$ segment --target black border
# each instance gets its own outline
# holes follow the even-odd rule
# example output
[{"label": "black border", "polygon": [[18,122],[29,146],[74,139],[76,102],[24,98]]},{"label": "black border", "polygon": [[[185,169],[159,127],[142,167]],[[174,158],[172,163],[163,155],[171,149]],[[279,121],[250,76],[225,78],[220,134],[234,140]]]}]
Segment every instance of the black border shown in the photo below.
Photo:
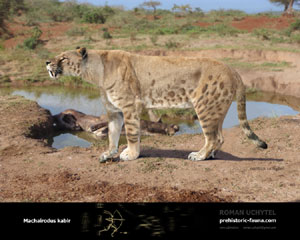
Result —
[{"label": "black border", "polygon": [[[12,237],[20,236],[25,237],[60,237],[91,239],[169,239],[181,237],[194,237],[191,239],[197,239],[204,234],[213,234],[258,233],[256,232],[271,234],[286,233],[290,234],[297,231],[299,227],[300,205],[299,201],[294,203],[0,203],[1,220],[0,220],[2,235],[7,234]],[[103,221],[100,225],[97,219],[100,215],[107,219],[110,217],[103,211],[115,212],[113,211],[118,210],[122,216],[123,221],[121,227],[116,231],[112,237],[113,228],[103,231],[99,234],[99,230],[107,228],[108,221]],[[252,219],[275,219],[276,222],[267,223],[249,222],[250,217]],[[48,221],[49,223],[25,223],[23,219],[36,220]],[[68,223],[58,223],[58,219],[66,219]],[[245,222],[238,222],[241,218]],[[53,219],[57,223],[50,223]]]}]

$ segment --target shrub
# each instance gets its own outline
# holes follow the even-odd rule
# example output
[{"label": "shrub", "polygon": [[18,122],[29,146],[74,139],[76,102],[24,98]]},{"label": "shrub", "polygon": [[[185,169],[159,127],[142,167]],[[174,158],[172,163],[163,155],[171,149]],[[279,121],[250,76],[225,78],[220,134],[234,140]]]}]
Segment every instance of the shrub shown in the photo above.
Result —
[{"label": "shrub", "polygon": [[171,48],[175,48],[179,47],[179,43],[176,42],[170,39],[165,43],[166,48],[171,49]]},{"label": "shrub", "polygon": [[287,37],[291,37],[291,36],[294,31],[300,30],[300,19],[296,19],[296,21],[290,24],[289,28],[288,28],[284,31],[284,35],[289,36]]},{"label": "shrub", "polygon": [[103,13],[98,9],[91,9],[88,11],[84,12],[83,16],[82,17],[83,22],[90,23],[98,23],[102,24],[105,23],[106,19]]},{"label": "shrub", "polygon": [[256,29],[251,33],[255,36],[262,39],[263,40],[270,40],[272,35],[272,31],[269,29],[261,28],[257,28],[259,29]]},{"label": "shrub", "polygon": [[158,37],[158,35],[156,34],[154,34],[150,36],[150,39],[153,45],[157,45]]},{"label": "shrub", "polygon": [[108,6],[106,6],[102,8],[102,14],[104,15],[105,19],[105,20],[109,17],[115,14],[115,10],[112,8]]},{"label": "shrub", "polygon": [[291,41],[296,43],[300,44],[300,34],[293,34],[291,37]]},{"label": "shrub", "polygon": [[33,50],[31,49],[35,49],[38,44],[38,40],[35,38],[31,37],[26,39],[25,39],[23,43],[23,47],[26,49]]},{"label": "shrub", "polygon": [[103,36],[104,39],[111,39],[112,37],[108,31],[104,31],[102,36]]},{"label": "shrub", "polygon": [[205,15],[205,14],[201,8],[197,7],[196,7],[193,13],[193,15],[195,15],[199,17],[204,17]]},{"label": "shrub", "polygon": [[33,28],[32,32],[32,36],[24,40],[23,45],[24,48],[27,49],[31,50],[36,48],[36,47],[39,43],[39,39],[42,34],[42,30],[41,29],[40,30],[37,26]]},{"label": "shrub", "polygon": [[296,19],[296,21],[290,24],[290,29],[293,31],[300,30],[300,19]]},{"label": "shrub", "polygon": [[35,26],[32,31],[32,37],[38,39],[39,39],[43,32],[42,31],[39,27]]}]

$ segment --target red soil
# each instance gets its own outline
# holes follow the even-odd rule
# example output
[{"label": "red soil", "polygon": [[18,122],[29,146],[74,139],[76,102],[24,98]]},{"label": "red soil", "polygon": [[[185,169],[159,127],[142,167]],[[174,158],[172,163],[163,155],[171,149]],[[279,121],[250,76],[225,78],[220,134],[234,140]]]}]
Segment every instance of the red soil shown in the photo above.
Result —
[{"label": "red soil", "polygon": [[[13,36],[12,38],[6,40],[4,43],[5,48],[11,48],[15,47],[19,44],[20,44],[27,38],[31,36],[31,31],[33,27],[29,26],[26,26],[23,22],[15,21],[7,24],[8,30]],[[64,22],[60,22],[58,23],[40,23],[38,27],[43,31],[42,35],[40,38],[40,40],[44,41],[56,38],[65,34],[65,32],[69,30],[72,26],[72,23]]]},{"label": "red soil", "polygon": [[231,25],[236,28],[241,30],[245,30],[250,32],[258,28],[266,28],[280,30],[286,28],[290,27],[289,26],[294,20],[293,18],[283,17],[276,18],[272,18],[265,16],[248,16],[250,17],[246,17],[239,21],[235,20],[236,21],[232,21]]}]

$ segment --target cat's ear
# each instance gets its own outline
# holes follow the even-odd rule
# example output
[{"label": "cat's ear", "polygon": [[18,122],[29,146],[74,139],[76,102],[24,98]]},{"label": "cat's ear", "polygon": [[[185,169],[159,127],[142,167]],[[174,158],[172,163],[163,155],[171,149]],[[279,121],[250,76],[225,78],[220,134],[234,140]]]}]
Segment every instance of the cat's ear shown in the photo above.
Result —
[{"label": "cat's ear", "polygon": [[82,57],[82,59],[86,59],[88,55],[87,56],[87,51],[85,47],[77,47],[76,49],[78,54],[79,53]]}]

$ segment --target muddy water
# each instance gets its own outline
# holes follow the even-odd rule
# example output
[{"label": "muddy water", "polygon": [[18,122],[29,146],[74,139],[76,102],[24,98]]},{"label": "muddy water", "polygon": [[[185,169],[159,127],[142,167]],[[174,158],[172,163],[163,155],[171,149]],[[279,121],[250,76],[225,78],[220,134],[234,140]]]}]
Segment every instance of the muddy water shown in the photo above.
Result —
[{"label": "muddy water", "polygon": [[[52,115],[56,114],[68,109],[72,108],[90,115],[98,115],[105,114],[105,110],[101,103],[99,94],[97,91],[93,90],[71,89],[58,87],[44,87],[42,88],[2,89],[0,92],[15,95],[20,95],[31,100],[37,101],[39,105],[49,110]],[[247,111],[247,116],[249,120],[259,117],[277,117],[283,115],[292,115],[297,114],[300,110],[300,99],[292,97],[271,94],[263,92],[248,94]],[[87,147],[100,140],[95,139],[92,134],[71,132],[60,132],[50,140],[52,146],[59,149],[68,146],[76,146]],[[178,119],[176,122],[180,127],[180,131],[175,134],[183,134],[187,133],[191,134],[200,133],[201,129],[199,122],[197,121],[190,122],[182,120],[178,122]],[[224,121],[223,128],[229,128],[238,125],[237,111],[235,102],[233,102]],[[168,118],[168,122],[172,122],[172,120]]]}]

